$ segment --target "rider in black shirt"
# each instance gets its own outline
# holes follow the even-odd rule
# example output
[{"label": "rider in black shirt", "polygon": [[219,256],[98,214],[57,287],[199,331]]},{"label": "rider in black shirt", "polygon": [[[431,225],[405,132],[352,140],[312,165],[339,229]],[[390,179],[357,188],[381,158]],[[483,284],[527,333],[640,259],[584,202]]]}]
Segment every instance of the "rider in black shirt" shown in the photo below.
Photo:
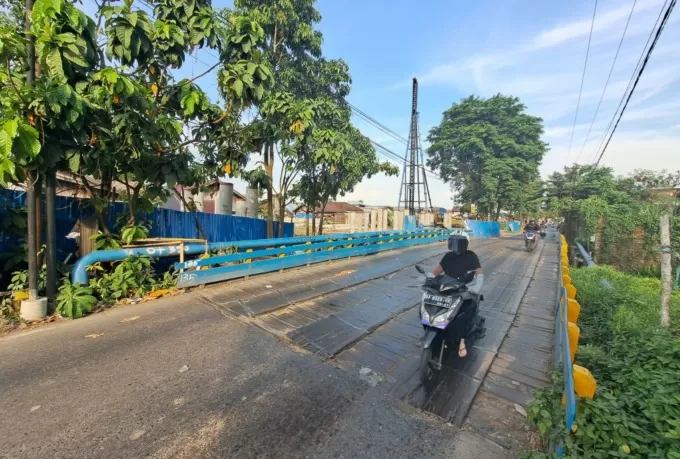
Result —
[{"label": "rider in black shirt", "polygon": [[540,230],[539,225],[537,224],[535,219],[531,219],[527,224],[524,229],[525,232],[531,231],[535,232],[539,232]]},{"label": "rider in black shirt", "polygon": [[[436,277],[444,273],[461,281],[471,282],[474,278],[479,284],[483,283],[483,275],[480,262],[476,254],[472,250],[467,250],[469,243],[468,239],[464,236],[454,234],[449,237],[448,246],[449,252],[446,253],[440,262],[431,273]],[[462,337],[459,347],[459,357],[466,357],[467,351],[464,339]],[[465,308],[470,306],[467,302],[461,305],[462,311],[458,314],[465,314]],[[464,321],[461,321],[461,328],[466,329]],[[468,274],[473,271],[475,274]]]}]

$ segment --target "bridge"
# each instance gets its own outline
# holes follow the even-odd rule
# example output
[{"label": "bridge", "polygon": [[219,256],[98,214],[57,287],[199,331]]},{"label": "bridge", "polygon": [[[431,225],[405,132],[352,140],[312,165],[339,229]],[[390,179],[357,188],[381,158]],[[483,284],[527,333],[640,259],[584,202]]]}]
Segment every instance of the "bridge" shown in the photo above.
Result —
[{"label": "bridge", "polygon": [[527,253],[519,236],[472,240],[471,247],[479,256],[486,275],[482,313],[486,318],[487,335],[472,346],[466,359],[450,361],[434,388],[422,387],[417,370],[422,332],[416,307],[420,298],[420,278],[413,265],[435,266],[447,248],[437,237],[430,244],[398,247],[368,256],[347,258],[203,286],[183,295],[135,305],[117,307],[78,321],[12,334],[0,340],[0,402],[8,415],[0,420],[4,432],[0,450],[7,457],[417,457],[487,458],[514,457],[526,446],[529,436],[523,412],[537,388],[549,385],[548,373],[553,366],[554,311],[559,279],[559,235],[550,233],[535,252]]}]

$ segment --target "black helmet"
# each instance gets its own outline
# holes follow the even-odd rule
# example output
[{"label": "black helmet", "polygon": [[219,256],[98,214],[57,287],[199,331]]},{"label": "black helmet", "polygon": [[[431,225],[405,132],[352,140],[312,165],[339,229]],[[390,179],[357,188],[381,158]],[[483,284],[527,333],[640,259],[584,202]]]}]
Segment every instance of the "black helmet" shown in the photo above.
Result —
[{"label": "black helmet", "polygon": [[450,234],[448,241],[448,250],[453,252],[460,253],[466,253],[469,243],[468,239],[465,236],[457,234]]}]

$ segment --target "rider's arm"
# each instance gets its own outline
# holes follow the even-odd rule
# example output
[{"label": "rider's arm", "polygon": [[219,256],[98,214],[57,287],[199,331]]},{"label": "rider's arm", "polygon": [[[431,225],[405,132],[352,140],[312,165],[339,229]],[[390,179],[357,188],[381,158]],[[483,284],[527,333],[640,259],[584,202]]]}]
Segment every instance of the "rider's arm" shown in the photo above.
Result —
[{"label": "rider's arm", "polygon": [[441,264],[438,264],[433,270],[432,272],[433,276],[437,277],[438,276],[442,274],[443,270]]}]

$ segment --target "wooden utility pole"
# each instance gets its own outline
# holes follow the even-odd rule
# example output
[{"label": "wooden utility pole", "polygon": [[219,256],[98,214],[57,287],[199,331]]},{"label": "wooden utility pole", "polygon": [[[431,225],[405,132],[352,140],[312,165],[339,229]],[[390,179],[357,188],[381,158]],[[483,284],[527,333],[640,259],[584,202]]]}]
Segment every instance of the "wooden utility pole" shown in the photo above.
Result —
[{"label": "wooden utility pole", "polygon": [[670,249],[671,245],[670,228],[670,215],[666,211],[660,218],[661,260],[661,307],[660,312],[661,322],[661,326],[667,328],[670,326],[670,309],[672,289],[672,254]]}]

